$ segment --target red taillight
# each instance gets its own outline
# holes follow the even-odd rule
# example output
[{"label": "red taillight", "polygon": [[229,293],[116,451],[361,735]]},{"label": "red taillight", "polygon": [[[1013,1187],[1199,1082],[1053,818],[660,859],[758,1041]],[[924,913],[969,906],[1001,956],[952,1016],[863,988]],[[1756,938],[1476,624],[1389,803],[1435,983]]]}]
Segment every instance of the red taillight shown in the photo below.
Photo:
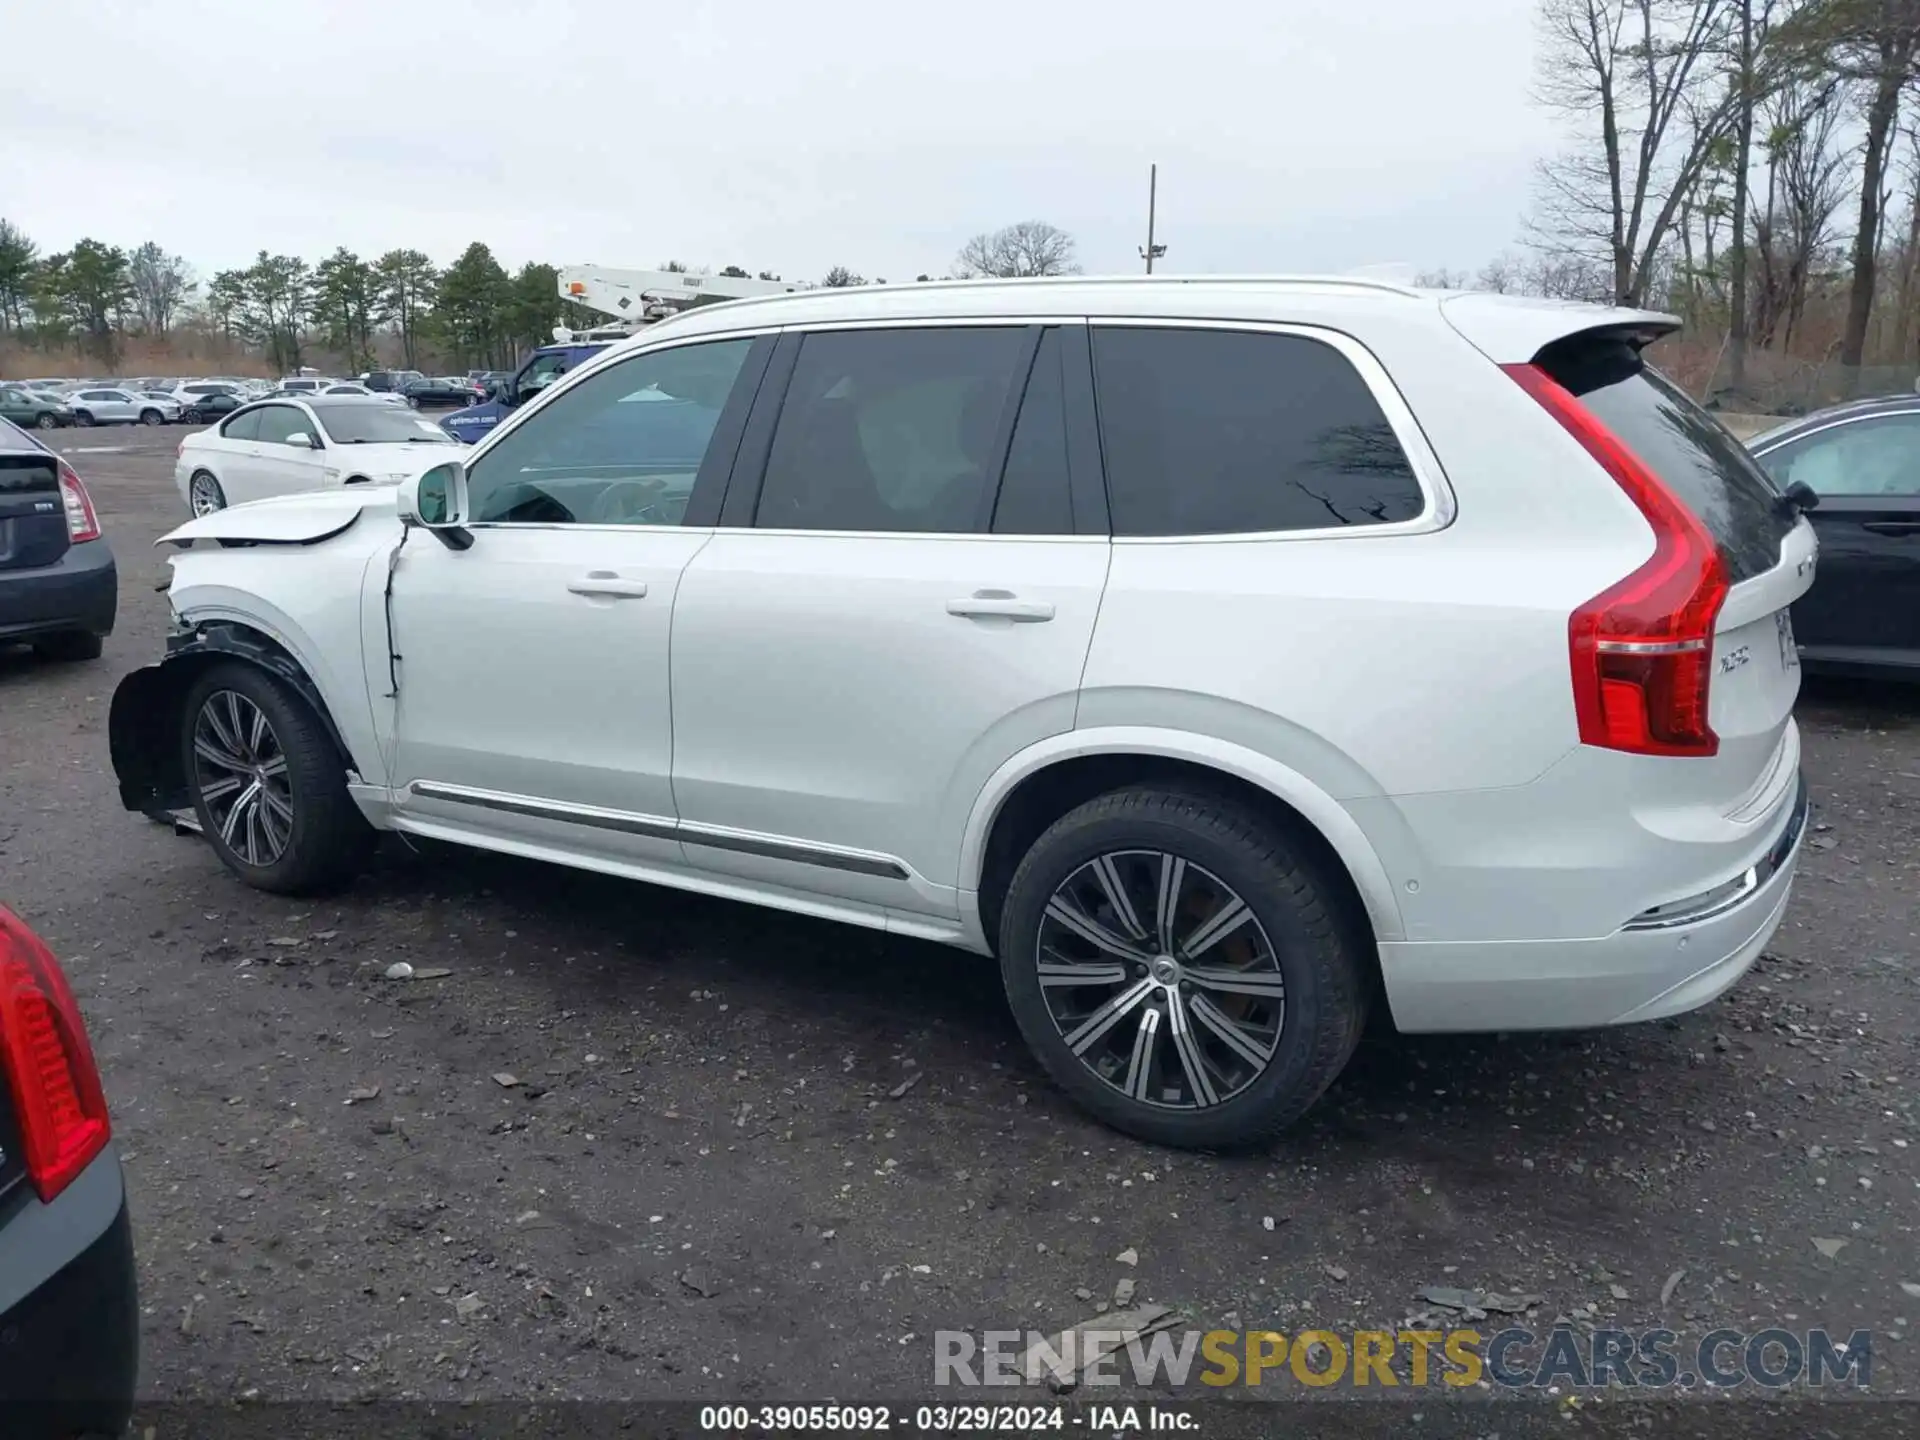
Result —
[{"label": "red taillight", "polygon": [[43,1202],[52,1200],[101,1152],[110,1137],[110,1124],[101,1084],[78,1008],[61,970],[50,951],[11,911],[0,905],[0,1055],[13,1098],[28,1175]]},{"label": "red taillight", "polygon": [[1715,624],[1730,587],[1716,544],[1699,519],[1574,396],[1536,365],[1521,364],[1502,367],[1586,449],[1642,512],[1655,534],[1655,552],[1640,568],[1575,610],[1568,622],[1574,696],[1580,741],[1585,744],[1649,755],[1710,756],[1718,752],[1718,738],[1708,721]]},{"label": "red taillight", "polygon": [[101,531],[95,510],[85,486],[78,475],[63,458],[57,461],[60,489],[65,509],[70,541],[76,543],[100,538]]}]

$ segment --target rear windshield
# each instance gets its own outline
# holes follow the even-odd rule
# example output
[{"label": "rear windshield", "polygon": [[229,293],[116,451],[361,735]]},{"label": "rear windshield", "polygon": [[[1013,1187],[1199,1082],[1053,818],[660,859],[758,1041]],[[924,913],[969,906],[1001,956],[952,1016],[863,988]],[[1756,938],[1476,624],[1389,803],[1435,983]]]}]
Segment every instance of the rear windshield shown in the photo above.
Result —
[{"label": "rear windshield", "polygon": [[1764,574],[1779,564],[1782,543],[1797,521],[1779,505],[1779,492],[1747,450],[1677,387],[1644,362],[1638,351],[1625,341],[1578,340],[1543,351],[1537,363],[1573,394],[1689,507],[1714,537],[1733,584]]},{"label": "rear windshield", "polygon": [[[55,457],[43,452],[30,451],[26,453],[0,453],[0,497],[32,493],[51,493],[59,489]],[[0,433],[0,443],[7,443],[11,437]]]},{"label": "rear windshield", "polygon": [[340,444],[368,443],[373,444],[407,443],[440,444],[458,443],[435,423],[421,418],[411,409],[369,401],[352,404],[317,405],[315,412],[331,440]]}]

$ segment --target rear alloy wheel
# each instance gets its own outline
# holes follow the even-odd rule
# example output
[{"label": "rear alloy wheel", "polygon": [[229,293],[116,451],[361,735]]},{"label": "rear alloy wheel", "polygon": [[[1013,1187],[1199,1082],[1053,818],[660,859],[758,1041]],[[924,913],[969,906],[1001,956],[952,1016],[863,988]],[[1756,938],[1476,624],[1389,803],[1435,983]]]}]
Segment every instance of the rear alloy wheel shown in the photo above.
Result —
[{"label": "rear alloy wheel", "polygon": [[264,671],[247,663],[212,666],[188,691],[182,737],[184,763],[201,828],[223,862],[245,882],[263,890],[299,895],[333,887],[350,876],[364,853],[370,830],[346,791],[345,766],[322,722],[306,702]]},{"label": "rear alloy wheel", "polygon": [[1037,841],[1012,880],[1002,918],[999,954],[1011,1006],[1028,1042],[1062,1087],[1109,1124],[1145,1139],[1176,1146],[1222,1148],[1262,1143],[1299,1118],[1338,1075],[1362,1033],[1368,994],[1358,944],[1337,918],[1336,891],[1284,834],[1229,799],[1139,788],[1098,797],[1062,818]]},{"label": "rear alloy wheel", "polygon": [[140,418],[140,423],[149,426],[157,426],[163,423],[164,418],[161,411],[149,409],[141,411]]},{"label": "rear alloy wheel", "polygon": [[222,489],[216,478],[203,470],[194,474],[189,481],[189,504],[193,515],[197,518],[213,514],[226,508],[227,503]]}]

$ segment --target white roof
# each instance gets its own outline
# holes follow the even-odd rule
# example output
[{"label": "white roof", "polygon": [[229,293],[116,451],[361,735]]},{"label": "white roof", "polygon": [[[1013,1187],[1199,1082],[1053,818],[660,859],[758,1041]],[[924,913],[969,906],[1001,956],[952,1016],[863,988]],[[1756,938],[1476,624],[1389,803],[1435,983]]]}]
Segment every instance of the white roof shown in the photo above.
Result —
[{"label": "white roof", "polygon": [[1335,326],[1358,313],[1444,319],[1496,362],[1526,361],[1554,339],[1593,328],[1622,328],[1656,335],[1679,327],[1677,318],[1653,312],[1520,297],[1421,289],[1377,279],[1352,276],[1146,276],[1142,275],[954,281],[822,289],[704,306],[661,321],[624,343],[633,347],[673,336],[849,321],[1006,317],[1038,320],[1090,316],[1288,321]]}]

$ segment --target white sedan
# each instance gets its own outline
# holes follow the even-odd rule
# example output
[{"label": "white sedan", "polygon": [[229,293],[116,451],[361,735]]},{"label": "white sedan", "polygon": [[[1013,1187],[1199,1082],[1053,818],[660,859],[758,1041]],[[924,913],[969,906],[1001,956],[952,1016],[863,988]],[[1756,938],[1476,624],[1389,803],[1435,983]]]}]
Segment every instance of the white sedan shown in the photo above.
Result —
[{"label": "white sedan", "polygon": [[238,410],[218,425],[186,437],[177,450],[176,483],[191,512],[200,517],[234,505],[275,496],[355,484],[394,484],[425,466],[420,446],[466,447],[430,421],[376,399],[361,397],[316,397],[309,400],[273,399]]}]

